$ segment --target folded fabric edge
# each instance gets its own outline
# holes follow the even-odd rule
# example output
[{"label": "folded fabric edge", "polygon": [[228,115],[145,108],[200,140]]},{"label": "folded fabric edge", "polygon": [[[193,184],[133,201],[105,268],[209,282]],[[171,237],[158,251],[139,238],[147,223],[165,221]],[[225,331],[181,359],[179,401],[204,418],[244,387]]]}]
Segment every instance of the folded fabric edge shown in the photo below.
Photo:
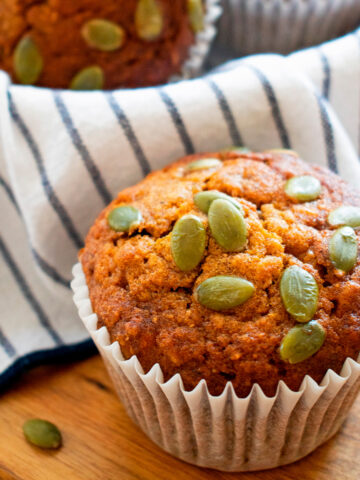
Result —
[{"label": "folded fabric edge", "polygon": [[0,376],[0,394],[10,387],[13,382],[19,378],[19,375],[25,373],[33,368],[41,365],[62,364],[80,361],[90,357],[98,353],[94,343],[90,338],[81,342],[52,349],[40,350],[30,353],[15,360]]}]

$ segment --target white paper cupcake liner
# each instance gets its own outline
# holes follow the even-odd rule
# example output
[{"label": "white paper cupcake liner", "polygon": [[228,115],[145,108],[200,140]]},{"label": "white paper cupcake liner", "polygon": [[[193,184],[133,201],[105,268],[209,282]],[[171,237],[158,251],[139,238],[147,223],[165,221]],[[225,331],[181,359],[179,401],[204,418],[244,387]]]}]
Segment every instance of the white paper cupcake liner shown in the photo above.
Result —
[{"label": "white paper cupcake liner", "polygon": [[180,75],[173,75],[170,81],[180,81],[178,80],[193,78],[201,73],[204,62],[209,51],[213,40],[217,32],[216,22],[221,15],[222,11],[220,4],[220,0],[205,0],[205,9],[204,28],[201,32],[197,33],[194,45],[190,48],[189,57],[183,65]]},{"label": "white paper cupcake liner", "polygon": [[329,369],[320,385],[306,375],[299,392],[293,392],[280,380],[275,397],[266,397],[259,385],[255,384],[247,398],[237,398],[230,381],[220,396],[211,396],[203,379],[192,392],[185,391],[179,373],[164,383],[161,367],[157,364],[145,375],[136,355],[126,361],[123,357],[118,342],[111,343],[106,327],[97,328],[97,315],[93,312],[85,279],[80,263],[73,267],[74,280],[71,285],[74,292],[74,300],[80,316],[101,354],[119,396],[129,415],[154,442],[169,453],[185,461],[199,466],[228,471],[248,471],[272,468],[293,462],[305,456],[334,435],[342,424],[360,388],[360,364],[349,358],[345,362],[340,375]]},{"label": "white paper cupcake liner", "polygon": [[261,52],[273,52],[286,53],[309,46],[318,44],[341,35],[352,30],[358,26],[360,21],[360,0],[224,0],[224,12],[219,25],[218,43],[223,49],[230,50],[235,57]]}]

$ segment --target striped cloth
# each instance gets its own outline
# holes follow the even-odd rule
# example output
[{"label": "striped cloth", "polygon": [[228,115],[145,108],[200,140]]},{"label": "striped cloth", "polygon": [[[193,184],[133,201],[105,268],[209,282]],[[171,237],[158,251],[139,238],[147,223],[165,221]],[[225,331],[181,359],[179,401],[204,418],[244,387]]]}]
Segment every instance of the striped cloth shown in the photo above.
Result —
[{"label": "striped cloth", "polygon": [[355,185],[360,181],[359,149],[360,137],[360,30],[334,42],[286,57],[275,55],[260,55],[233,62],[200,79],[154,88],[108,92],[71,92],[10,85],[6,75],[0,72],[0,130],[2,150],[0,156],[0,210],[1,214],[0,251],[0,385],[4,385],[24,368],[43,362],[74,359],[93,352],[93,347],[73,308],[69,285],[71,270],[88,229],[96,216],[119,190],[138,181],[146,174],[181,156],[199,151],[214,151],[233,144],[246,145],[255,150],[279,147],[296,149],[306,161],[327,166]]}]

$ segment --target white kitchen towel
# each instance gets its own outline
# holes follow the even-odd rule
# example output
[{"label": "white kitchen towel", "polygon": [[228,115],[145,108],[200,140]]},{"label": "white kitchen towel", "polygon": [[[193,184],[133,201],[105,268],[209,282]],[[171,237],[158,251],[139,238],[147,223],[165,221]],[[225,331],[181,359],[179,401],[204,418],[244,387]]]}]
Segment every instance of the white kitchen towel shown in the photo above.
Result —
[{"label": "white kitchen towel", "polygon": [[122,189],[140,180],[144,175],[186,154],[204,151],[215,151],[230,145],[245,145],[255,150],[280,147],[296,149],[306,161],[328,167],[356,186],[360,184],[359,146],[360,130],[360,30],[333,42],[286,57],[275,55],[253,56],[230,64],[202,78],[154,88],[105,92],[82,92],[62,91],[10,85],[7,75],[0,73],[0,315],[0,381],[3,386],[24,368],[45,361],[70,360],[90,352],[93,348],[73,306],[69,285],[71,270],[88,229],[104,206]]}]

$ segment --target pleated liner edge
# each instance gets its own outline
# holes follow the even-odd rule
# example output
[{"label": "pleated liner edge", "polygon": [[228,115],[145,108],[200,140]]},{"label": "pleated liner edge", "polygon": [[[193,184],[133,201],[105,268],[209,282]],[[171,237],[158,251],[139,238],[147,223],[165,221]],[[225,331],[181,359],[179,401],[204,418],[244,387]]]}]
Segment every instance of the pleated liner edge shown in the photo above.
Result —
[{"label": "pleated liner edge", "polygon": [[146,375],[135,355],[126,361],[122,355],[118,342],[110,343],[109,335],[105,327],[97,329],[97,315],[93,312],[85,279],[80,263],[73,267],[74,278],[71,285],[74,292],[74,300],[80,316],[101,354],[119,397],[133,421],[159,446],[171,454],[185,461],[199,466],[226,471],[252,471],[272,468],[293,462],[307,455],[334,435],[342,424],[360,388],[360,354],[357,362],[349,358],[345,362],[340,375],[329,369],[320,385],[307,375],[298,392],[292,391],[280,380],[275,397],[267,397],[259,385],[255,384],[247,398],[238,398],[229,381],[221,395],[213,396],[209,394],[205,380],[201,380],[191,392],[185,391],[179,373],[164,383],[161,367],[156,363]]}]

